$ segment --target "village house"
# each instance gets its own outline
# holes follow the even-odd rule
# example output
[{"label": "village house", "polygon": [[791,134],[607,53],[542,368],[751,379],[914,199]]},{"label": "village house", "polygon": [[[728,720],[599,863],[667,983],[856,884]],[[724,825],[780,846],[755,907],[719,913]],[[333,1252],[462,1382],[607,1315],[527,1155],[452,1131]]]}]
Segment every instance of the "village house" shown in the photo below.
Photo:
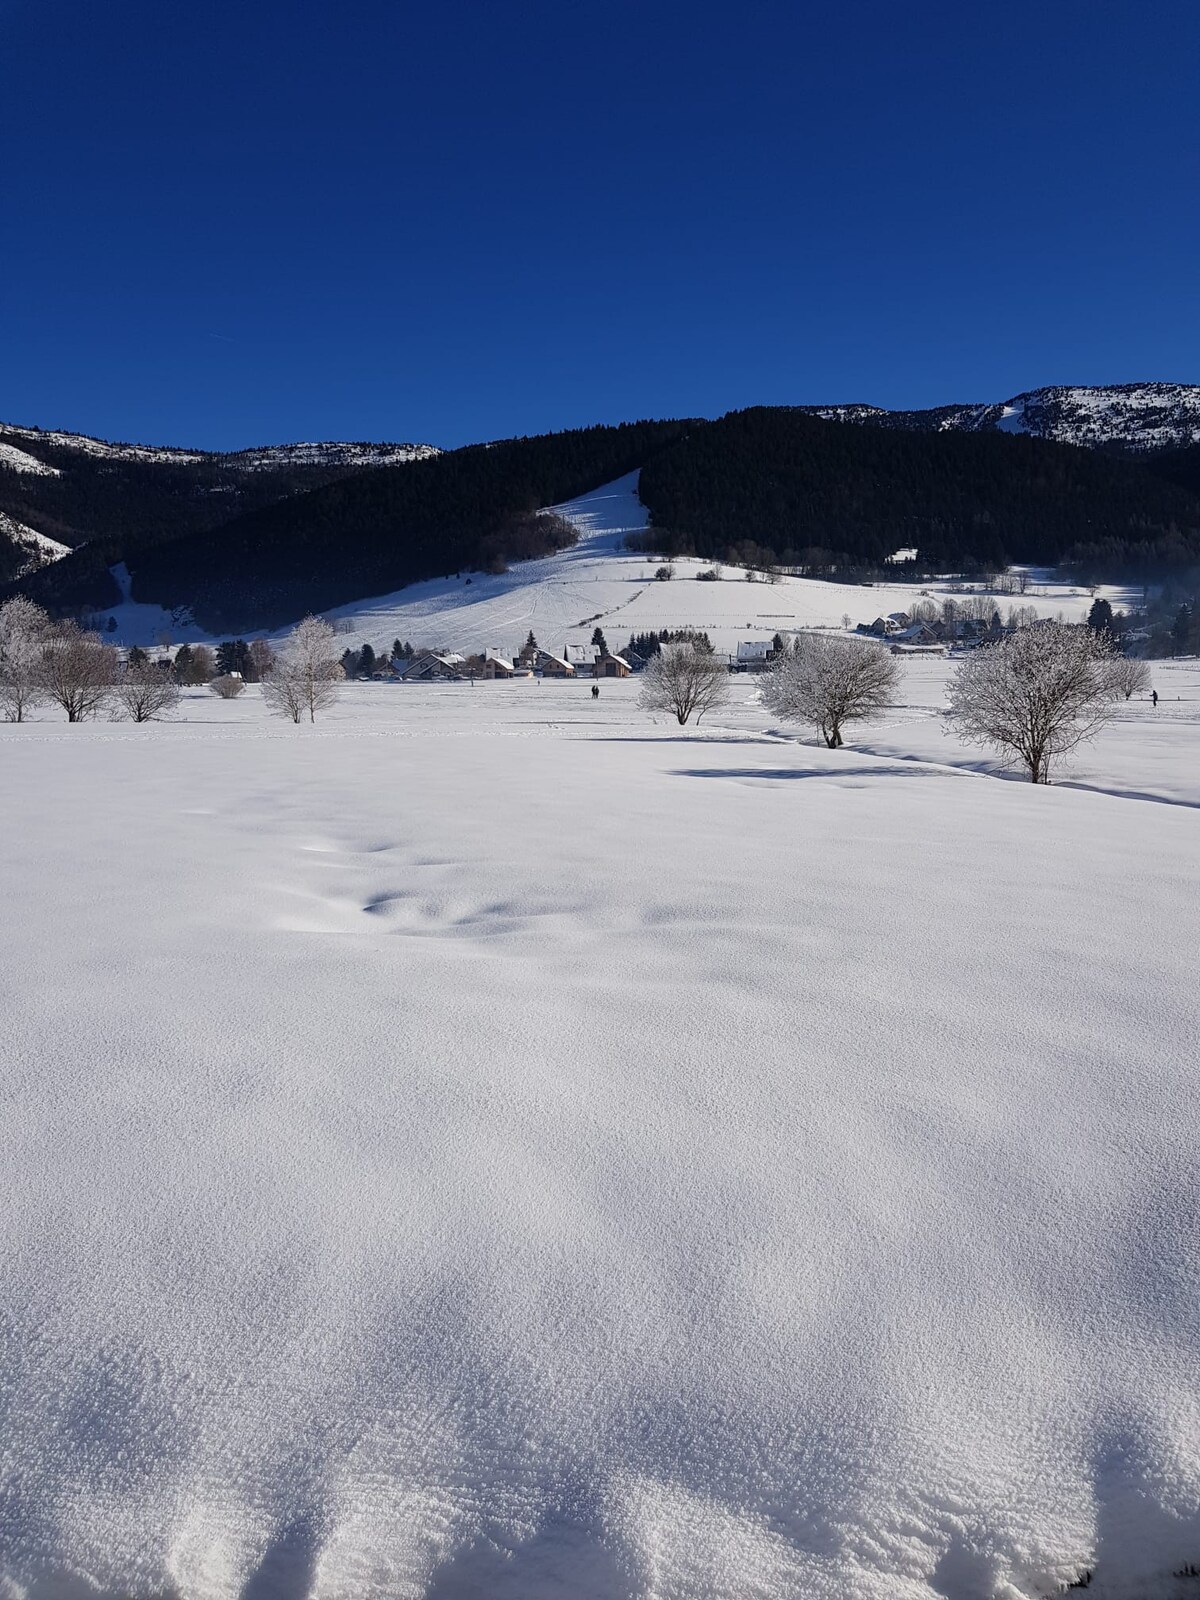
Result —
[{"label": "village house", "polygon": [[495,650],[488,648],[485,654],[481,675],[484,680],[491,681],[497,679],[511,679],[515,674],[514,663],[501,655]]},{"label": "village house", "polygon": [[738,642],[733,668],[738,671],[762,671],[768,666],[773,654],[771,641],[763,640],[752,640]]},{"label": "village house", "polygon": [[557,678],[567,678],[575,676],[575,667],[564,658],[539,649],[536,658],[536,668],[544,677]]},{"label": "village house", "polygon": [[460,680],[464,676],[465,658],[456,652],[437,652],[429,650],[421,650],[406,665],[401,674],[403,682],[446,680]]},{"label": "village house", "polygon": [[630,663],[620,654],[606,653],[597,657],[592,666],[592,670],[594,678],[625,678],[630,676],[632,671]]}]

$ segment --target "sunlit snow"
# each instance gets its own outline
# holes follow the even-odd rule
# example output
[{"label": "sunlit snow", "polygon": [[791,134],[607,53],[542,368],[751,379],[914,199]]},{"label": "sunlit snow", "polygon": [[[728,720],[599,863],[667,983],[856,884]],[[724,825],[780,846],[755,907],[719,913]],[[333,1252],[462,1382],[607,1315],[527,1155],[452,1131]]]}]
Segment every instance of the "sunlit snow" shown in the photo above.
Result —
[{"label": "sunlit snow", "polygon": [[571,684],[352,685],[314,729],[269,719],[255,688],[233,702],[190,690],[176,724],[0,725],[4,1174],[0,1205],[0,1594],[284,1600],[628,1600],[1035,1600],[1095,1569],[1089,1600],[1183,1595],[1172,1573],[1200,1560],[1200,1337],[1196,1317],[1197,938],[1200,934],[1200,664],[1154,664],[1159,708],[1137,698],[1051,789],[1000,780],[940,730],[944,661],[913,662],[897,709],[835,754],[771,723],[745,676],[713,725],[682,731],[637,710],[637,683]]}]

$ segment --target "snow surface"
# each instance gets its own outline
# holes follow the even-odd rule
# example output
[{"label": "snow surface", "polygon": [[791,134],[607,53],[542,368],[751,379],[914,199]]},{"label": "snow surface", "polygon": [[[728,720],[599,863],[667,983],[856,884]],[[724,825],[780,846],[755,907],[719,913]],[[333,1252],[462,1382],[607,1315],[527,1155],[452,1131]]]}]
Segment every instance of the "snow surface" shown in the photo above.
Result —
[{"label": "snow surface", "polygon": [[4,1157],[0,1225],[0,1594],[44,1599],[175,1594],[186,1600],[618,1600],[1027,1600],[1095,1570],[1088,1600],[1183,1599],[1174,1571],[1200,1559],[1200,1348],[1197,1217],[1200,662],[1155,664],[1159,711],[1137,700],[1070,775],[1095,786],[1037,789],[958,766],[935,711],[948,662],[911,663],[901,712],[837,754],[779,733],[743,677],[712,727],[683,731],[637,712],[637,683],[573,684],[353,685],[315,729],[269,720],[254,688],[233,703],[190,691],[175,725],[0,726]]}]

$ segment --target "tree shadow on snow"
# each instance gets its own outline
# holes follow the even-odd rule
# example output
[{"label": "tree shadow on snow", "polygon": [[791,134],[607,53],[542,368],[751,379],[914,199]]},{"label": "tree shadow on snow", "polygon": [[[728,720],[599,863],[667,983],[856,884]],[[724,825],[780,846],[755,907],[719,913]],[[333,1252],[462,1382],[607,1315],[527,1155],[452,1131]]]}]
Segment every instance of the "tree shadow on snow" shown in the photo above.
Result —
[{"label": "tree shadow on snow", "polygon": [[319,1553],[319,1536],[312,1520],[305,1518],[285,1526],[271,1541],[258,1567],[242,1588],[240,1600],[298,1600],[310,1592]]},{"label": "tree shadow on snow", "polygon": [[699,778],[721,778],[738,780],[757,779],[773,781],[777,780],[867,778],[892,776],[915,777],[942,777],[955,775],[939,768],[904,765],[891,766],[877,764],[869,766],[835,766],[816,768],[744,768],[676,769],[671,775]]}]

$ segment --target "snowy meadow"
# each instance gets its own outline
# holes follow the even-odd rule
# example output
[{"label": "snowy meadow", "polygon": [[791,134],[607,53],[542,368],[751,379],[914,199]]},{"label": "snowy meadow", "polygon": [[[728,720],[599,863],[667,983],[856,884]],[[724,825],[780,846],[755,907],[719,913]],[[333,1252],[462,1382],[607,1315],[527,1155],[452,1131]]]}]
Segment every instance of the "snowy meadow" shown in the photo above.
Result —
[{"label": "snowy meadow", "polygon": [[1015,780],[944,732],[945,660],[908,662],[899,706],[833,752],[773,720],[739,676],[729,706],[686,730],[638,709],[636,682],[588,683],[352,684],[313,728],[269,717],[256,686],[228,703],[195,689],[171,722],[67,725],[46,710],[0,732],[4,1176],[0,1257],[0,1595],[351,1600],[690,1600],[1033,1600],[1085,1579],[1098,1600],[1191,1595],[1200,1558],[1200,1369],[1196,1132],[1200,1111],[1195,955],[1200,927],[1200,662],[1154,663],[1158,709],[1137,698],[1044,789]]}]

